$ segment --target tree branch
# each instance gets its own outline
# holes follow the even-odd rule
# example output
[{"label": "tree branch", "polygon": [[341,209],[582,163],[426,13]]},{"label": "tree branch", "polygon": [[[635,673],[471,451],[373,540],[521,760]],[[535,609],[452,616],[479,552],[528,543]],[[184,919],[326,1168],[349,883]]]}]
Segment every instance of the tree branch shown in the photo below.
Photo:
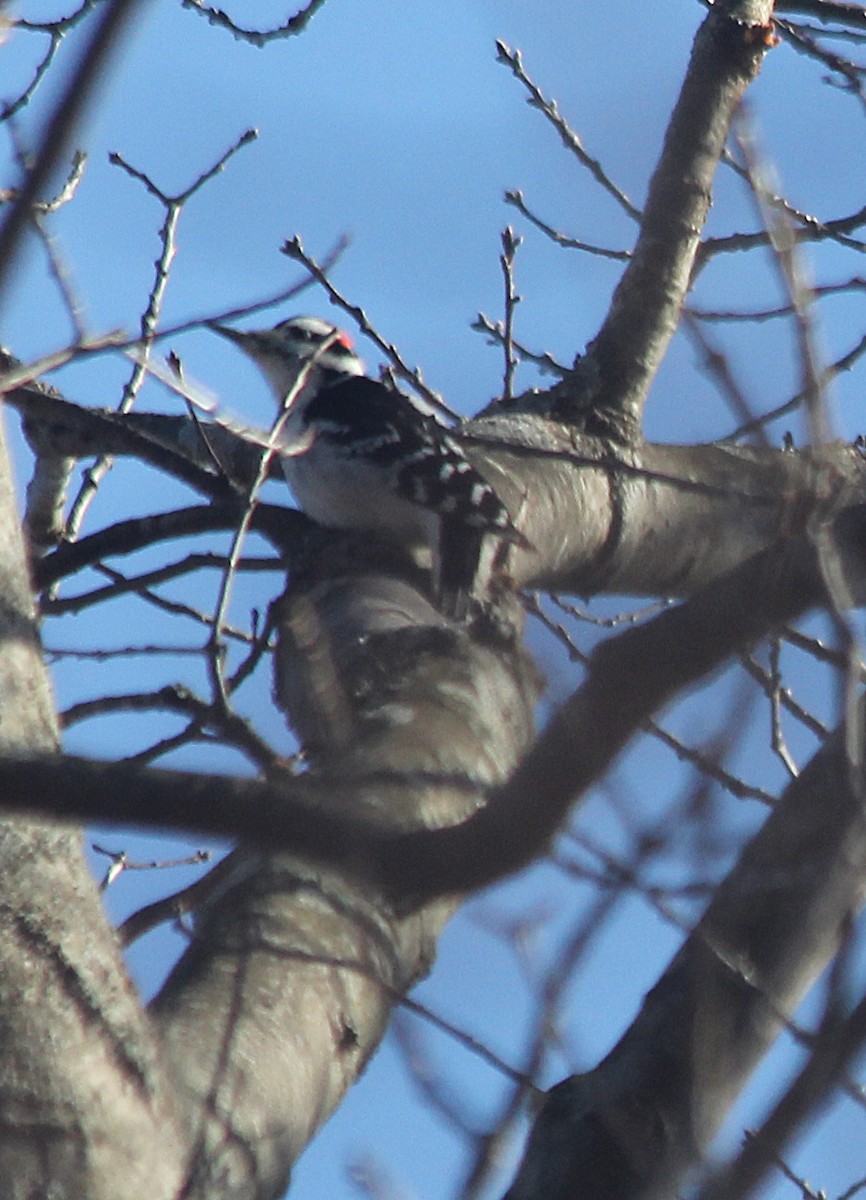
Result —
[{"label": "tree branch", "polygon": [[666,134],[663,152],[652,179],[635,249],[615,291],[608,316],[573,375],[552,391],[557,412],[575,421],[588,419],[590,432],[613,432],[616,441],[632,442],[637,438],[643,404],[652,380],[676,328],[690,279],[701,232],[711,203],[712,180],[740,99],[758,71],[767,49],[773,44],[771,0],[729,0],[714,5],[697,34],[689,67]]},{"label": "tree branch", "polygon": [[[455,671],[474,694],[493,665],[482,645],[427,624],[415,629],[403,619],[395,623],[376,588],[395,585],[362,576],[319,591],[313,610],[308,599],[292,598],[290,626],[283,625],[282,671],[291,713],[310,745],[318,745],[315,695],[309,692],[309,672],[323,672],[322,652],[334,657],[324,702],[332,730],[331,751],[340,763],[292,780],[282,775],[265,782],[171,771],[133,770],[125,765],[64,758],[0,763],[4,803],[12,808],[132,824],[147,823],[281,846],[374,879],[402,906],[477,888],[522,867],[544,851],[573,804],[608,767],[647,717],[738,651],[820,601],[825,593],[819,561],[811,544],[803,538],[758,555],[682,604],[605,642],[593,656],[587,681],[562,708],[508,780],[493,788],[457,759],[450,768],[430,744],[443,715],[435,706],[412,734],[426,732],[415,766],[401,767],[365,747],[365,719],[352,710],[353,678],[380,677],[401,663],[401,703],[417,709],[416,689],[442,671]],[[843,560],[854,560],[866,544],[866,506],[846,511],[837,521],[836,536]],[[422,828],[398,815],[447,807],[449,796],[470,812],[486,795],[487,805],[449,828]],[[387,616],[391,629],[359,637],[355,604]],[[285,638],[304,613],[314,613],[316,638],[301,639],[292,651]],[[425,659],[414,673],[404,665],[408,647]],[[384,700],[376,689],[365,701],[376,712]],[[466,653],[471,652],[478,678],[465,674]],[[345,708],[340,736],[332,733],[341,703]],[[851,571],[852,586],[862,588],[859,570]],[[527,802],[532,804],[533,822],[525,822]],[[638,678],[633,670],[636,660],[644,665]],[[338,687],[347,693],[341,701],[333,693]]]}]

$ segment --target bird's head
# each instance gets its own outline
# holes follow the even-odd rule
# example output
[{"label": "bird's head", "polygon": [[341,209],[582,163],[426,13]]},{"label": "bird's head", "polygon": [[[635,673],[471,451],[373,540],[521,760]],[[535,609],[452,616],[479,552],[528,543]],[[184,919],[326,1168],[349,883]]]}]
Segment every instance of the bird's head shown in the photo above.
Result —
[{"label": "bird's head", "polygon": [[235,329],[213,321],[208,327],[236,344],[253,359],[272,386],[279,400],[283,400],[295,386],[301,372],[306,370],[310,382],[318,386],[327,386],[348,375],[364,375],[364,364],[355,351],[350,337],[336,326],[318,317],[292,317],[269,329],[248,331]]}]

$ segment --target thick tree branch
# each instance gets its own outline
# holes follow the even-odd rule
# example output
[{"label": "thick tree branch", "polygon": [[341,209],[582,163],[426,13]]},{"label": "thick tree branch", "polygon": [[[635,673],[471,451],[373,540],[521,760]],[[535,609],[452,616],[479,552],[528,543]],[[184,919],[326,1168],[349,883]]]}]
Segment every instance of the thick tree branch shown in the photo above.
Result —
[{"label": "thick tree branch", "polygon": [[[292,1162],[359,1072],[381,1037],[394,1000],[428,969],[437,936],[456,899],[543,854],[572,805],[613,761],[648,716],[770,628],[825,600],[824,549],[844,568],[844,601],[864,598],[863,548],[866,546],[864,459],[853,448],[823,447],[805,454],[750,452],[729,447],[645,447],[638,420],[694,269],[712,178],[738,100],[771,42],[769,0],[717,0],[699,36],[651,191],[639,240],[611,310],[576,372],[543,397],[530,418],[516,404],[463,429],[471,452],[511,505],[535,550],[514,552],[508,566],[514,584],[576,591],[628,591],[693,597],[596,651],[586,680],[530,750],[539,685],[517,639],[521,623],[511,588],[469,629],[448,627],[421,591],[424,581],[400,554],[339,537],[296,537],[310,527],[300,515],[255,511],[278,545],[305,546],[292,556],[292,588],[280,617],[278,693],[307,749],[307,774],[293,778],[275,761],[257,782],[49,758],[53,735],[9,739],[11,753],[28,756],[0,765],[4,804],[47,814],[206,830],[243,841],[205,888],[188,950],[152,1007],[161,1044],[157,1056],[77,866],[66,876],[67,834],[39,828],[36,847],[10,838],[4,875],[11,960],[17,951],[36,980],[0,979],[10,1043],[0,1050],[0,1078],[60,1097],[26,1126],[42,1175],[8,1169],[29,1196],[85,1163],[79,1193],[100,1200],[121,1179],[126,1190],[202,1199],[224,1195],[277,1196]],[[668,1195],[778,1027],[778,1012],[789,1006],[834,947],[838,929],[856,904],[866,853],[859,783],[844,756],[843,738],[816,757],[752,845],[697,931],[654,991],[634,1029],[596,1071],[555,1089],[538,1125],[513,1196]],[[72,409],[38,386],[23,385],[12,396],[30,411],[28,431],[37,450],[54,464],[82,453],[131,453],[183,481],[215,503],[209,508],[127,523],[61,549],[42,568],[50,581],[100,555],[124,552],[181,530],[209,528],[242,509],[261,456],[230,431],[144,414],[122,419]],[[31,613],[21,623],[23,575],[0,673],[21,669],[3,699],[16,719],[43,676],[30,667],[35,648]],[[42,1018],[35,1066],[17,1051],[17,1023]],[[18,884],[36,889],[36,917]],[[46,1150],[32,1128],[52,1130]],[[65,1062],[55,1064],[53,1046],[62,1043]],[[20,547],[2,561],[21,565]]]},{"label": "thick tree branch", "polygon": [[[9,803],[35,787],[37,808],[66,812],[93,804],[109,819],[190,821],[211,830],[233,828],[264,845],[290,845],[338,868],[337,875],[269,854],[241,853],[233,883],[210,902],[196,941],[156,1007],[187,1104],[190,1136],[201,1129],[202,1167],[218,1169],[227,1128],[275,1156],[255,1167],[281,1185],[291,1159],[344,1089],[379,1036],[393,995],[423,971],[428,935],[448,911],[429,907],[431,899],[491,880],[544,849],[574,794],[602,771],[646,715],[751,639],[819,600],[824,588],[815,554],[805,541],[759,556],[682,606],[607,643],[597,655],[588,679],[505,785],[496,787],[498,773],[519,755],[519,740],[503,720],[514,703],[504,692],[506,658],[434,624],[415,629],[396,614],[413,611],[411,593],[398,600],[393,584],[363,576],[292,595],[284,623],[285,680],[309,706],[301,718],[314,734],[325,723],[342,780],[324,758],[322,772],[281,786],[159,772],[132,772],[113,764],[7,763],[0,776]],[[774,1035],[774,1005],[787,1003],[832,944],[819,929],[805,944],[811,959],[778,963],[773,949],[784,933],[784,905],[776,920],[766,896],[745,908],[736,881],[708,916],[694,950],[676,963],[635,1036],[639,1052],[647,1053],[646,1024],[681,1030],[690,1014],[702,1027],[717,1027],[732,996],[764,1014],[721,1088],[724,1101]],[[670,1137],[646,1169],[670,1179],[686,1162],[679,1122],[692,1133],[694,1113],[677,1105],[678,1086],[698,1064],[680,1058],[700,1040],[692,1034],[683,1045],[673,1037],[671,1077],[659,1073],[656,1050],[647,1069],[671,1085],[661,1098],[649,1097],[644,1114],[663,1104]],[[555,1093],[549,1111],[558,1122],[563,1098],[602,1113],[605,1146],[616,1123],[617,1080],[633,1080],[617,1055],[596,1076]],[[272,1069],[254,1081],[231,1064],[271,1054],[272,1000],[263,1029],[261,995],[272,994],[278,977],[289,1037]],[[837,762],[824,756],[798,786],[796,811],[821,812],[823,847],[828,847],[827,802],[815,804],[815,780],[841,795]],[[836,537],[842,556],[852,560],[866,543],[866,515],[861,507],[837,520]],[[744,945],[735,913],[766,912],[770,927]],[[759,956],[768,981],[757,990],[737,980],[740,964]],[[284,1138],[260,1140],[254,1133],[261,1111],[286,1122]],[[376,930],[387,959],[358,953],[358,929]],[[371,898],[373,880],[415,914],[397,919],[390,905]],[[632,1143],[650,1119],[622,1133],[625,1170],[632,1171]],[[697,1141],[709,1135],[724,1105],[711,1100]],[[307,1072],[291,1074],[296,1037],[305,1042]],[[319,914],[298,942],[296,907]],[[333,682],[317,694],[303,680],[309,670]],[[572,1158],[562,1150],[563,1187],[573,1187]],[[716,1013],[720,985],[704,982],[732,974]],[[749,879],[763,887],[769,871],[750,868]],[[817,889],[827,876],[823,860],[811,873]],[[418,833],[418,827],[456,821],[454,827]],[[287,1076],[313,1091],[286,1091]],[[321,1015],[312,1022],[298,1024],[298,1011]],[[801,945],[802,909],[796,910],[796,942]],[[357,636],[362,620],[374,622],[366,637]],[[334,664],[323,670],[323,641]],[[469,816],[486,794],[489,807]],[[622,1082],[622,1104],[635,1102]],[[535,1177],[528,1165],[519,1187]],[[639,686],[634,661],[644,664]],[[321,986],[321,1004],[308,1003]],[[532,1145],[546,1146],[543,1130]],[[630,1042],[621,1055],[631,1065]],[[405,725],[411,711],[419,728]]]},{"label": "thick tree branch", "polygon": [[572,375],[552,390],[551,401],[557,414],[598,433],[612,433],[616,441],[631,443],[639,437],[641,413],[648,389],[676,328],[690,280],[701,231],[711,204],[712,180],[739,102],[758,72],[765,53],[773,43],[771,20],[773,0],[729,0],[713,5],[696,37],[689,67],[667,131],[663,152],[652,179],[635,249],[617,287],[606,320]]},{"label": "thick tree branch", "polygon": [[[65,1195],[104,1200],[116,1195],[118,1178],[135,1193],[165,1200],[175,1195],[181,1169],[181,1148],[171,1112],[171,1099],[150,1028],[131,989],[82,853],[79,835],[68,828],[69,814],[57,813],[62,824],[49,826],[7,814],[0,826],[0,871],[4,880],[0,920],[0,1003],[4,1033],[0,1043],[0,1176],[8,1200],[23,1200],[57,1191],[61,1179]],[[4,755],[50,753],[57,741],[50,692],[40,654],[21,537],[4,446],[0,444],[0,562],[0,694],[3,700],[0,747]]]},{"label": "thick tree branch", "polygon": [[[425,765],[369,756],[362,734],[366,726],[340,691],[353,695],[353,678],[378,679],[387,696],[395,686],[383,663],[405,671],[405,654],[422,654],[425,673],[456,669],[470,651],[477,659],[464,685],[487,693],[492,685],[485,677],[495,664],[474,641],[433,623],[416,629],[383,601],[394,585],[363,576],[320,590],[315,604],[296,597],[307,634],[315,622],[315,637],[298,636],[290,679],[301,731],[312,745],[321,744],[315,708],[325,703],[333,753],[340,764],[294,780],[253,781],[65,759],[0,763],[0,780],[8,806],[131,824],[147,823],[228,836],[240,836],[264,846],[276,844],[374,879],[401,905],[476,888],[527,864],[545,849],[575,800],[604,772],[643,722],[678,693],[726,661],[734,653],[823,599],[822,567],[811,544],[803,538],[762,553],[678,607],[607,641],[593,656],[588,679],[552,721],[508,781],[493,790],[457,759],[450,765],[431,749]],[[856,563],[866,545],[866,507],[847,510],[836,522],[835,537],[843,561]],[[487,805],[450,828],[422,829],[404,816],[431,807],[448,813],[449,796],[469,812],[487,795]],[[322,653],[332,658],[324,701],[309,692],[309,672],[323,676]],[[366,611],[384,614],[390,626],[374,636],[358,632]],[[428,717],[404,728],[406,737],[431,741],[438,726]],[[410,670],[400,680],[400,703],[407,706],[420,682]],[[852,594],[863,596],[863,572],[855,565],[847,573]],[[379,712],[385,698],[375,687],[366,697],[372,711]],[[413,594],[406,589],[401,603],[405,609]],[[527,804],[534,820],[525,822]]]},{"label": "thick tree branch", "polygon": [[[807,988],[833,956],[848,924],[862,905],[866,858],[866,815],[862,774],[846,757],[846,737],[840,733],[790,786],[719,890],[703,918],[646,999],[637,1020],[596,1070],[561,1082],[549,1094],[537,1120],[518,1178],[508,1194],[508,1200],[646,1200],[674,1195],[685,1172],[699,1162],[738,1093]],[[756,1178],[769,1146],[764,1141],[747,1155],[747,1165],[723,1176],[706,1194],[717,1198]],[[812,1103],[834,1081],[830,1064],[841,1065],[855,1045],[842,1039],[827,1062],[817,1061],[808,1073]],[[774,1138],[771,1153],[784,1149]],[[772,1132],[792,1129],[777,1123]]]},{"label": "thick tree branch", "polygon": [[[614,451],[602,439],[575,433],[570,426],[534,414],[488,414],[460,427],[468,455],[506,500],[534,549],[512,551],[508,571],[516,585],[564,592],[688,595],[781,536],[804,528],[816,509],[828,516],[866,495],[866,459],[857,448],[835,444],[796,452],[725,445],[667,446],[647,443]],[[72,404],[44,385],[36,383],[15,389],[6,399],[23,413],[27,436],[42,459],[103,454],[132,455],[179,479],[231,512],[239,514],[262,451],[227,427],[152,413],[115,414]],[[123,553],[138,548],[140,537],[164,537],[175,519],[166,514],[137,529],[127,523],[56,551],[38,568],[43,586],[102,552]],[[298,512],[259,504],[252,523],[281,549],[294,551],[316,528]],[[196,520],[205,528],[232,527],[202,511]]]}]

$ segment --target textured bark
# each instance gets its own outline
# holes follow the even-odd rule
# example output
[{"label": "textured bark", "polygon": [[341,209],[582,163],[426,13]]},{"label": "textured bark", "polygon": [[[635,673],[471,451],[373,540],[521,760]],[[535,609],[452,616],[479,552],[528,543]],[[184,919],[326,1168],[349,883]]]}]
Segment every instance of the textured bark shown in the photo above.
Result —
[{"label": "textured bark", "polygon": [[[325,830],[309,861],[246,845],[217,874],[188,947],[145,1021],[128,987],[71,833],[17,822],[0,839],[5,898],[0,913],[0,1126],[0,1178],[14,1180],[13,1200],[39,1194],[95,1198],[118,1194],[262,1200],[280,1195],[294,1160],[374,1051],[395,1001],[430,966],[438,933],[461,892],[516,864],[512,843],[520,817],[528,828],[521,855],[543,849],[572,797],[606,766],[645,716],[776,619],[821,600],[826,561],[813,553],[832,527],[847,599],[861,599],[863,461],[856,451],[838,445],[800,454],[716,447],[647,447],[638,434],[641,408],[690,283],[714,170],[736,106],[771,42],[769,2],[719,0],[705,21],[654,179],[634,255],[600,333],[567,381],[470,424],[474,456],[508,502],[535,549],[511,554],[514,583],[580,593],[624,591],[694,597],[691,603],[599,653],[586,684],[528,754],[539,683],[518,645],[519,616],[506,602],[471,630],[449,628],[423,598],[424,578],[396,551],[313,533],[301,517],[269,527],[273,542],[292,553],[293,585],[281,621],[279,693],[309,753]],[[840,926],[859,901],[866,851],[858,781],[847,769],[840,739],[795,784],[650,997],[631,1032],[598,1069],[554,1089],[539,1118],[511,1200],[540,1196],[644,1197],[667,1194],[697,1159],[790,1005],[835,948]],[[213,447],[243,490],[256,461],[230,434],[217,434],[208,450],[186,420],[82,414],[21,376],[13,398],[29,415],[31,439],[54,473],[38,504],[49,534],[68,459],[95,449],[136,455],[223,505],[228,523],[239,492],[212,467]],[[54,736],[8,493],[5,565],[2,749],[15,755],[51,752]],[[106,535],[46,559],[43,578],[105,552]],[[113,553],[170,533],[168,522],[113,531]],[[784,539],[797,550],[789,573],[749,557]],[[353,838],[359,812],[388,848],[380,864],[364,859],[372,842]],[[283,797],[277,773],[264,784],[272,819]],[[204,806],[226,798],[204,780],[196,794]],[[187,512],[173,527],[212,528],[210,520]],[[137,800],[147,799],[148,775],[140,774]],[[448,852],[463,838],[463,858]]]},{"label": "textured bark", "polygon": [[[438,935],[455,903],[439,899],[402,917],[370,883],[353,883],[353,875],[311,867],[286,856],[240,851],[224,889],[212,899],[197,926],[196,938],[152,1007],[186,1109],[189,1134],[196,1151],[191,1196],[272,1197],[285,1187],[291,1164],[352,1083],[384,1032],[393,1003],[430,968]],[[334,580],[310,591],[294,588],[284,607],[280,661],[283,697],[314,754],[314,774],[340,774],[330,811],[360,803],[383,829],[397,830],[457,823],[474,808],[483,790],[505,779],[531,738],[538,680],[518,646],[491,648],[444,627],[420,596],[391,579],[363,576]],[[345,786],[355,776],[357,792]]]},{"label": "textured bark", "polygon": [[614,293],[608,315],[577,370],[554,391],[557,412],[595,432],[611,432],[618,441],[634,441],[639,435],[642,411],[652,381],[678,324],[702,231],[711,204],[713,178],[737,108],[749,84],[755,79],[767,50],[773,45],[772,0],[729,0],[715,5],[697,33],[685,79],[667,129],[664,147],[649,190],[633,255]]},{"label": "textured bark", "polygon": [[[58,1200],[98,1200],[116,1196],[120,1179],[126,1192],[158,1199],[174,1196],[182,1164],[152,1033],[122,967],[116,938],[108,926],[83,856],[79,833],[64,826],[8,817],[0,824],[0,877],[3,881],[0,926],[0,1186],[4,1200],[29,1200],[49,1193]],[[0,446],[0,693],[0,746],[5,756],[54,751],[57,736],[51,694],[41,656],[5,446]]]},{"label": "textured bark", "polygon": [[[685,1172],[698,1162],[748,1077],[779,1032],[781,1024],[834,953],[863,900],[866,887],[866,813],[862,770],[852,767],[841,733],[821,751],[788,790],[718,891],[704,917],[647,998],[637,1019],[608,1057],[593,1072],[564,1081],[551,1091],[537,1120],[521,1170],[507,1200],[643,1200],[675,1194]],[[734,1196],[729,1178],[711,1197]],[[781,1145],[760,1146],[761,1156],[781,1152]]]},{"label": "textured bark", "polygon": [[[613,446],[575,432],[561,423],[528,414],[478,420],[469,427],[484,447],[469,452],[509,502],[535,551],[515,551],[509,562],[510,573],[520,586],[584,595],[603,593],[688,596],[777,540],[805,533],[816,519],[828,523],[839,510],[866,500],[866,460],[858,448],[836,443],[797,452],[729,445],[680,446],[640,443],[632,447]],[[519,441],[519,449],[503,450],[500,443]]]},{"label": "textured bark", "polygon": [[[866,499],[866,459],[860,449],[838,443],[796,451],[729,445],[612,444],[538,412],[486,415],[461,427],[471,438],[466,453],[502,494],[534,549],[512,551],[508,571],[518,586],[581,594],[610,593],[688,596],[778,539],[803,533],[817,516],[826,523],[839,511]],[[31,442],[45,463],[102,451],[137,456],[222,503],[125,523],[61,547],[41,560],[36,573],[41,587],[108,554],[124,554],[167,537],[236,526],[241,495],[253,476],[260,451],[227,429],[213,428],[205,445],[196,426],[189,419],[137,412],[121,415],[79,407],[39,384],[16,389],[9,399],[21,411]],[[318,535],[303,515],[269,505],[256,507],[254,526],[294,555]],[[214,454],[235,483],[236,491],[213,472]]]},{"label": "textured bark", "polygon": [[[682,604],[601,644],[592,657],[586,680],[561,707],[534,744],[501,781],[483,741],[474,752],[466,735],[486,737],[490,688],[502,698],[502,722],[513,720],[510,691],[495,692],[496,669],[508,673],[520,660],[498,630],[493,643],[447,627],[416,590],[394,578],[363,575],[333,579],[313,596],[293,591],[291,634],[279,691],[311,758],[327,768],[296,777],[274,772],[268,782],[63,758],[0,762],[0,778],[10,806],[34,807],[55,816],[68,804],[81,817],[238,836],[265,848],[277,845],[367,880],[404,910],[440,896],[470,891],[528,864],[544,852],[567,816],[655,712],[739,651],[828,598],[827,567],[849,606],[866,601],[866,504],[844,510],[822,535],[823,552],[810,537],[790,538],[747,561]],[[455,730],[449,726],[458,684],[470,690]],[[370,730],[389,733],[371,760]],[[378,715],[371,727],[356,711],[361,700]],[[526,796],[532,796],[532,822],[526,823]],[[419,686],[426,706],[418,721]],[[433,802],[443,820],[430,821]],[[479,675],[463,677],[464,663]]]}]

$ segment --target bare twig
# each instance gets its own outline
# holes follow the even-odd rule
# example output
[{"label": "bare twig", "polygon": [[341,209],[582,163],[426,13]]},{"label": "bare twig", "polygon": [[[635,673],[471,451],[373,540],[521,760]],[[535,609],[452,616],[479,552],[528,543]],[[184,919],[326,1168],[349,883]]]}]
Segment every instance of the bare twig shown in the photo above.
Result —
[{"label": "bare twig", "polygon": [[781,684],[781,679],[774,679],[772,673],[764,668],[751,654],[742,654],[740,660],[742,666],[764,691],[765,695],[789,713],[816,737],[823,741],[829,736],[830,731],[817,717],[796,701],[790,690]]},{"label": "bare twig", "polygon": [[[151,195],[158,199],[165,209],[165,217],[160,233],[161,251],[154,264],[154,278],[145,310],[140,321],[140,351],[118,405],[118,411],[124,413],[130,410],[146,376],[147,364],[163,303],[171,265],[176,254],[176,237],[178,223],[186,202],[210,180],[223,170],[229,159],[258,136],[256,131],[248,128],[217,160],[213,165],[204,171],[186,188],[172,197],[157,187],[147,175],[130,165],[116,152],[109,156],[110,161],[142,184]],[[72,506],[67,520],[65,536],[71,542],[77,537],[88,508],[94,497],[102,480],[111,468],[112,458],[103,454],[85,473],[84,482]]]},{"label": "bare twig", "polygon": [[631,257],[632,252],[628,250],[619,250],[603,247],[568,236],[557,230],[538,216],[528,207],[520,190],[507,190],[504,195],[505,202],[516,208],[528,220],[558,246],[562,248],[575,250],[616,261],[628,261]]},{"label": "bare twig", "polygon": [[[687,746],[681,739],[673,735],[655,719],[648,719],[641,729],[672,750],[678,759],[695,767],[702,775],[715,781],[738,799],[752,799],[768,805],[773,803],[774,797],[767,791],[740,779],[724,769],[709,755],[695,748]],[[591,620],[595,624],[610,628],[636,624],[669,606],[664,602],[650,606],[633,613],[605,619],[592,618],[558,596],[552,596],[553,601],[565,612],[579,620]],[[571,659],[588,665],[592,657],[577,646],[562,624],[553,620],[540,605],[536,596],[525,599],[526,609],[540,619],[566,649]]]},{"label": "bare twig", "polygon": [[19,240],[29,220],[33,204],[37,201],[62,156],[82,113],[126,27],[145,0],[109,0],[104,6],[89,43],[48,118],[33,164],[20,190],[19,197],[0,229],[0,298],[10,269],[15,261]]},{"label": "bare twig", "polygon": [[280,26],[268,30],[258,31],[246,29],[237,25],[228,14],[221,10],[206,5],[203,0],[182,0],[182,6],[197,12],[206,18],[211,25],[228,30],[237,40],[244,41],[260,48],[272,41],[295,36],[301,33],[324,4],[326,0],[312,0]]},{"label": "bare twig", "polygon": [[[690,304],[687,310],[690,316],[697,321],[725,323],[759,322],[793,315],[793,308],[790,302],[758,309],[738,310],[706,309]],[[849,292],[859,292],[866,291],[866,279],[860,276],[856,276],[835,284],[815,285],[811,288],[813,299],[817,300]]]},{"label": "bare twig", "polygon": [[516,307],[521,300],[514,287],[514,260],[516,251],[523,240],[517,236],[509,225],[501,234],[502,252],[500,259],[504,283],[504,304],[503,347],[505,360],[503,378],[502,401],[510,401],[513,396],[514,371],[518,361],[514,352],[513,335],[514,315]]},{"label": "bare twig", "polygon": [[741,428],[750,428],[764,445],[768,444],[768,437],[757,419],[748,398],[738,384],[730,363],[724,353],[712,344],[704,331],[688,310],[684,310],[682,320],[683,327],[699,350],[707,373],[714,379],[721,394]]},{"label": "bare twig", "polygon": [[[557,362],[549,352],[540,353],[533,351],[512,337],[512,345],[517,352],[521,360],[532,362],[538,366],[541,371],[556,375],[561,378],[567,374],[570,368],[561,363]],[[470,327],[474,330],[483,334],[493,343],[501,347],[505,346],[505,332],[502,322],[494,322],[482,312],[477,317]]]},{"label": "bare twig", "polygon": [[120,712],[139,712],[168,711],[188,716],[200,732],[211,730],[218,734],[222,742],[239,750],[260,770],[265,773],[285,763],[255,732],[249,724],[235,713],[221,711],[219,707],[202,700],[186,687],[174,683],[156,691],[106,696],[76,703],[60,715],[65,729],[81,721]]},{"label": "bare twig", "polygon": [[855,28],[866,29],[866,11],[861,3],[844,0],[777,0],[776,7],[777,11],[799,13],[814,17],[823,22],[835,22]]},{"label": "bare twig", "polygon": [[782,727],[782,711],[781,694],[783,690],[780,661],[780,638],[772,637],[769,644],[771,719],[772,748],[783,764],[791,778],[797,778],[799,770],[788,748]]},{"label": "bare twig", "polygon": [[[153,587],[199,570],[208,569],[226,570],[230,565],[236,570],[279,572],[284,571],[284,565],[276,559],[250,559],[239,563],[223,555],[199,552],[186,555],[183,559],[157,567],[133,577],[125,577],[114,571],[110,572],[112,584],[70,597],[49,599],[44,606],[45,614],[56,615],[81,611],[86,608],[129,593],[148,594]],[[108,571],[104,564],[93,563],[93,567]]]},{"label": "bare twig", "polygon": [[[799,409],[806,399],[807,392],[801,389],[783,403],[769,411],[738,426],[726,436],[725,441],[737,441],[765,425]],[[849,370],[866,352],[866,335],[863,335],[851,349],[833,362],[828,364],[821,369],[819,380],[822,387],[829,383],[839,375]]]},{"label": "bare twig", "polygon": [[577,157],[578,161],[589,170],[593,177],[602,187],[633,220],[639,221],[641,217],[640,211],[610,178],[599,161],[588,154],[578,134],[571,129],[561,114],[555,100],[548,100],[526,72],[520,51],[514,50],[498,39],[496,43],[497,60],[508,68],[529,93],[528,104],[542,112],[557,132],[564,146]]},{"label": "bare twig", "polygon": [[185,866],[199,865],[209,862],[213,853],[208,850],[200,850],[191,855],[179,859],[153,860],[142,862],[131,859],[126,851],[113,851],[94,842],[92,848],[94,852],[110,859],[110,863],[99,889],[105,891],[126,871],[144,871],[170,869]]},{"label": "bare twig", "polygon": [[329,280],[325,266],[318,263],[306,253],[298,236],[286,241],[282,247],[282,253],[303,265],[314,279],[324,288],[332,302],[353,318],[362,332],[373,342],[388,359],[399,377],[408,383],[435,409],[454,420],[455,414],[442,399],[440,395],[431,389],[424,380],[419,368],[410,368],[403,359],[396,347],[384,339],[371,323],[363,309],[347,300]]}]

